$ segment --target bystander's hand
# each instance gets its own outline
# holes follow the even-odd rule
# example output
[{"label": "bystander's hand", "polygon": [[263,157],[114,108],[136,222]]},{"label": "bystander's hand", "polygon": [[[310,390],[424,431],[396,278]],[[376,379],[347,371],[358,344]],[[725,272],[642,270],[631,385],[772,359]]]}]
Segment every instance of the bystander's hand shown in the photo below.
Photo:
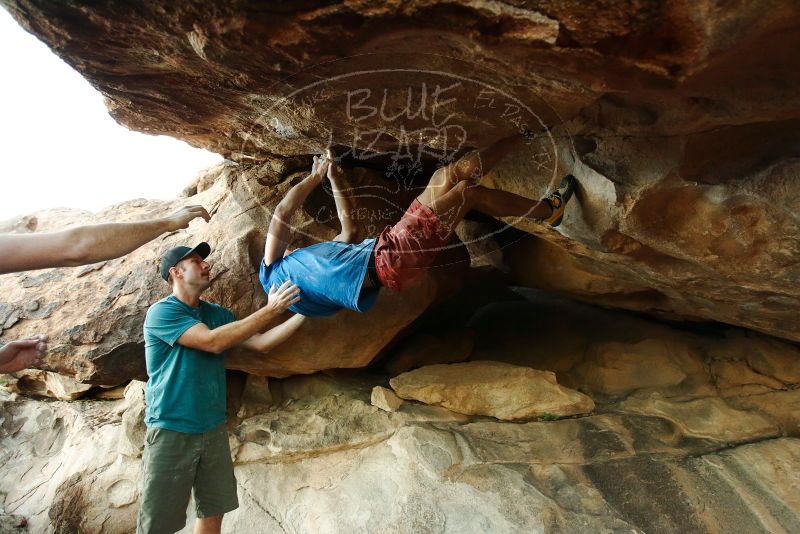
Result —
[{"label": "bystander's hand", "polygon": [[199,205],[194,205],[185,207],[175,212],[167,217],[170,224],[171,231],[187,228],[190,222],[197,217],[202,217],[207,223],[211,217],[204,207]]},{"label": "bystander's hand", "polygon": [[289,279],[276,289],[273,283],[268,294],[268,301],[266,308],[270,309],[276,314],[281,314],[292,305],[300,301],[300,288],[292,283]]},{"label": "bystander's hand", "polygon": [[21,340],[13,341],[0,348],[0,373],[10,373],[15,372],[29,368],[34,368],[43,363],[41,359],[47,351],[47,335],[37,335],[30,338]]}]

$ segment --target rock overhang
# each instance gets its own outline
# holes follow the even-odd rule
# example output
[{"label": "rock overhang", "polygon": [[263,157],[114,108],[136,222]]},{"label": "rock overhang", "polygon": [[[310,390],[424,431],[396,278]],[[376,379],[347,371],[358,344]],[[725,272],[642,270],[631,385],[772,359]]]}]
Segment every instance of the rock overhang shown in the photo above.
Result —
[{"label": "rock overhang", "polygon": [[[515,283],[541,287],[587,301],[671,317],[721,321],[798,341],[797,195],[800,64],[793,51],[800,40],[793,2],[753,2],[745,6],[719,6],[712,2],[590,6],[584,3],[539,2],[534,8],[494,2],[344,3],[309,2],[294,6],[166,4],[88,6],[5,1],[12,14],[103,93],[113,118],[132,129],[175,136],[236,161],[243,176],[273,160],[308,155],[331,143],[367,165],[389,167],[392,159],[368,159],[369,149],[420,156],[426,166],[458,153],[448,142],[466,137],[459,148],[479,146],[530,123],[538,126],[547,147],[513,156],[485,180],[487,185],[539,197],[561,172],[573,171],[581,182],[576,202],[559,233],[520,221],[504,221],[536,237],[504,251]],[[480,98],[487,85],[532,109],[537,121],[514,121],[503,102]],[[451,121],[430,116],[438,84],[439,103],[456,98],[457,104],[443,107]],[[419,114],[423,83],[427,99]],[[550,158],[542,169],[535,157]],[[280,173],[270,180],[284,180],[290,173]]]}]

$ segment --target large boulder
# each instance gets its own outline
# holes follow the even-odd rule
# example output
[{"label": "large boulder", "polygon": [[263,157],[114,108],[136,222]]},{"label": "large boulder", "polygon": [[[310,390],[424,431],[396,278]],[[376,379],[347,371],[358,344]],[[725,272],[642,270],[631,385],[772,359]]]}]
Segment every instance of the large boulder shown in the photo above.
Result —
[{"label": "large boulder", "polygon": [[50,397],[62,400],[76,400],[92,389],[91,385],[80,382],[71,377],[51,372],[32,369],[16,372],[7,385],[14,391],[26,395]]},{"label": "large boulder", "polygon": [[121,415],[121,425],[119,436],[118,451],[123,455],[131,457],[140,457],[143,451],[146,429],[144,418],[146,406],[145,399],[145,383],[133,379],[124,389],[124,400],[116,412]]},{"label": "large boulder", "polygon": [[381,386],[375,386],[372,391],[370,399],[371,404],[380,409],[388,412],[392,412],[396,411],[404,404],[404,400],[400,398],[391,390]]},{"label": "large boulder", "polygon": [[570,384],[579,384],[584,391],[612,396],[626,394],[639,389],[650,388],[672,388],[693,381],[708,381],[707,373],[701,356],[698,351],[680,342],[653,339],[646,339],[638,343],[629,344],[614,342],[593,344],[588,348],[585,359],[570,371]]},{"label": "large boulder", "polygon": [[[226,529],[241,533],[326,531],[469,532],[631,531],[746,532],[796,531],[800,526],[795,475],[800,466],[800,427],[788,417],[799,412],[797,390],[684,400],[669,387],[657,388],[648,396],[633,396],[621,403],[600,403],[597,413],[551,421],[512,422],[458,414],[447,409],[411,402],[390,413],[371,404],[372,391],[384,384],[384,377],[341,371],[270,380],[269,396],[263,379],[252,381],[241,398],[242,417],[229,419],[230,442],[241,507],[225,516]],[[141,460],[119,453],[118,443],[134,436],[127,421],[141,408],[141,383],[129,386],[125,400],[72,402],[44,401],[0,396],[0,459],[5,467],[0,473],[0,520],[14,526],[26,521],[30,531],[133,532],[140,496]],[[185,532],[191,532],[195,508],[190,502]]]},{"label": "large boulder", "polygon": [[[494,2],[332,3],[312,1],[290,6],[177,2],[86,4],[35,0],[2,0],[11,14],[103,93],[111,116],[127,127],[148,133],[172,135],[244,164],[309,154],[333,143],[349,157],[381,169],[403,190],[421,186],[434,168],[471,146],[480,146],[516,130],[531,129],[537,136],[483,182],[536,199],[568,171],[576,175],[581,186],[561,228],[557,232],[521,219],[503,221],[549,244],[525,246],[508,261],[520,284],[551,288],[589,301],[676,318],[712,319],[798,341],[799,327],[797,185],[800,121],[800,32],[795,24],[800,8],[793,0],[670,2],[548,2],[520,6]],[[117,343],[114,356],[124,360],[133,348]]]},{"label": "large boulder", "polygon": [[511,365],[499,362],[475,361],[466,363],[431,365],[404,373],[390,380],[391,387],[402,398],[445,407],[456,412],[471,415],[483,415],[505,420],[529,419],[537,417],[567,416],[587,414],[594,410],[594,402],[588,396],[557,384],[554,373]]},{"label": "large boulder", "polygon": [[[255,275],[271,210],[310,163],[309,155],[332,143],[343,157],[360,200],[361,238],[396,219],[434,170],[467,149],[528,128],[534,137],[482,180],[480,184],[538,198],[570,171],[580,185],[557,231],[520,218],[472,220],[459,230],[475,265],[507,270],[514,285],[544,289],[591,303],[685,321],[680,330],[627,314],[543,299],[494,303],[471,318],[469,340],[447,341],[473,309],[437,308],[425,325],[415,319],[462,279],[438,269],[413,293],[384,296],[370,315],[344,314],[316,321],[271,355],[231,354],[229,366],[277,378],[341,366],[362,367],[383,353],[400,367],[424,365],[423,348],[444,347],[434,358],[475,360],[443,367],[483,370],[481,376],[444,376],[426,402],[453,400],[452,409],[409,401],[390,413],[371,404],[371,392],[388,377],[330,372],[271,379],[239,377],[243,392],[229,426],[241,508],[225,517],[230,531],[563,532],[800,532],[797,472],[800,467],[800,349],[800,320],[798,194],[800,107],[799,5],[791,0],[664,2],[566,2],[510,3],[484,1],[251,3],[191,2],[101,3],[0,0],[13,16],[100,90],[114,119],[144,133],[171,135],[224,155],[228,161],[187,188],[183,199],[170,202],[133,201],[95,215],[58,210],[0,223],[1,231],[32,232],[83,223],[160,216],[185,203],[202,203],[215,217],[164,237],[126,257],[86,267],[0,277],[0,329],[4,340],[46,331],[53,343],[45,368],[93,384],[118,384],[143,374],[141,327],[145,309],[168,292],[154,270],[161,250],[181,242],[211,241],[215,283],[207,296],[244,316],[265,302]],[[139,499],[142,396],[140,383],[118,401],[45,402],[0,394],[0,521],[5,526],[28,522],[31,531],[131,532]],[[297,247],[337,233],[330,192],[320,188],[294,220]],[[559,413],[527,410],[519,402],[542,393],[585,402],[591,394],[598,409],[553,421]],[[493,376],[502,387],[520,378],[527,388],[497,388],[497,399],[486,392]],[[422,333],[398,344],[398,337],[414,327]],[[710,328],[709,319],[738,326]],[[506,422],[521,415],[541,420]]]},{"label": "large boulder", "polygon": [[[72,225],[110,221],[130,221],[162,216],[183,205],[203,204],[212,215],[210,223],[195,219],[186,230],[166,234],[121,258],[83,267],[52,269],[0,276],[0,330],[4,339],[16,339],[39,333],[48,333],[51,346],[42,368],[91,384],[116,385],[133,378],[146,379],[142,327],[147,307],[170,293],[169,285],[157,275],[159,256],[169,247],[206,241],[211,244],[212,285],[203,298],[230,308],[241,319],[266,304],[266,296],[258,280],[258,268],[263,256],[263,245],[272,210],[290,185],[284,174],[296,179],[307,172],[308,162],[280,159],[245,168],[228,163],[207,170],[188,191],[191,196],[167,202],[136,200],[113,206],[95,215],[65,210],[40,212],[19,231],[48,231]],[[265,355],[234,350],[227,362],[230,367],[261,375],[280,376],[341,367],[363,367],[443,293],[458,286],[458,273],[448,266],[427,276],[419,286],[398,295],[383,290],[374,309],[367,314],[346,311],[332,317],[312,319],[287,343]],[[295,231],[291,246],[295,248],[333,237],[339,232],[331,218],[317,215],[322,211],[329,214],[336,208],[329,190],[321,189],[292,220]],[[360,201],[355,217],[363,238],[374,234],[401,215],[403,207],[376,197]],[[365,169],[354,169],[348,176],[355,183],[383,187],[379,176]],[[33,392],[45,394],[48,388],[39,387]]]}]

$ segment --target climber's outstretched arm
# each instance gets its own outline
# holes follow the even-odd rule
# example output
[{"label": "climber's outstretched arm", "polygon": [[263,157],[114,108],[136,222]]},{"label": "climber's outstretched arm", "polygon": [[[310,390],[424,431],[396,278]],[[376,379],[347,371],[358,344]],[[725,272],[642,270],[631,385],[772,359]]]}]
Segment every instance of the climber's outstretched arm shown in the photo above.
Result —
[{"label": "climber's outstretched arm", "polygon": [[299,183],[293,186],[282,200],[277,205],[271,219],[265,244],[264,261],[267,266],[282,257],[289,243],[291,232],[290,220],[296,211],[301,208],[303,204],[312,191],[320,184],[327,171],[329,162],[327,158],[315,156],[311,173]]},{"label": "climber's outstretched arm", "polygon": [[345,184],[343,180],[344,176],[343,171],[340,165],[333,161],[333,155],[329,152],[327,155],[331,162],[326,173],[329,178],[338,216],[342,229],[341,233],[336,236],[333,240],[349,243],[355,242],[358,237],[358,229],[353,218],[353,211],[355,207],[354,201],[348,192]]}]

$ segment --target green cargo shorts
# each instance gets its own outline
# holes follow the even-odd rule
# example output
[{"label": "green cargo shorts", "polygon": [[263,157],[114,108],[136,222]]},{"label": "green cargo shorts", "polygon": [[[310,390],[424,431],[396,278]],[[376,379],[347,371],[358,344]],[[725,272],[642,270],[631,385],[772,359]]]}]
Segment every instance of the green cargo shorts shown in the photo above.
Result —
[{"label": "green cargo shorts", "polygon": [[237,488],[233,470],[227,432],[223,424],[213,430],[200,434],[191,434],[153,427],[147,428],[143,458],[143,488],[137,522],[137,534],[174,533],[185,526],[187,509],[191,491],[194,491],[197,518],[221,515],[238,507]]}]

